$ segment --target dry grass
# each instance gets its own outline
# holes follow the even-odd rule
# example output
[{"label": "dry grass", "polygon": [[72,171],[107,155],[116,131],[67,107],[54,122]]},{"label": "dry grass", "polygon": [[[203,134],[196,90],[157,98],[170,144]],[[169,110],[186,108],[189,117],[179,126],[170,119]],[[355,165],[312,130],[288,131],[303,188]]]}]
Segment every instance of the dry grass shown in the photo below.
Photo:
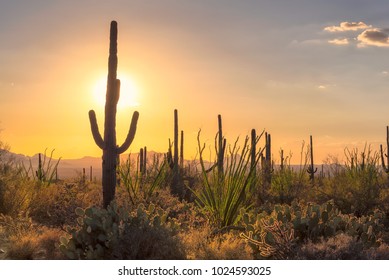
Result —
[{"label": "dry grass", "polygon": [[363,243],[348,235],[344,234],[339,234],[339,235],[317,243],[314,243],[310,241],[303,245],[297,250],[296,257],[297,259],[318,260],[359,260],[380,259],[389,260],[389,246],[384,243],[376,248],[365,249]]},{"label": "dry grass", "polygon": [[11,236],[9,239],[9,246],[6,255],[6,259],[23,260],[44,259],[48,260],[59,259],[64,259],[58,248],[59,238],[63,234],[60,230],[56,229],[43,228],[39,231],[27,231],[24,235],[20,236]]},{"label": "dry grass", "polygon": [[180,241],[177,237],[172,235],[170,231],[162,227],[154,227],[146,225],[139,227],[134,227],[130,225],[125,234],[121,239],[118,246],[114,249],[112,259],[136,259],[140,260],[155,259],[159,260],[180,259],[185,259],[185,253],[182,245]]},{"label": "dry grass", "polygon": [[194,260],[245,260],[253,258],[253,252],[250,246],[239,237],[239,235],[232,232],[211,237],[211,229],[207,226],[196,229],[194,229],[181,235],[181,239],[187,253],[187,258]]}]

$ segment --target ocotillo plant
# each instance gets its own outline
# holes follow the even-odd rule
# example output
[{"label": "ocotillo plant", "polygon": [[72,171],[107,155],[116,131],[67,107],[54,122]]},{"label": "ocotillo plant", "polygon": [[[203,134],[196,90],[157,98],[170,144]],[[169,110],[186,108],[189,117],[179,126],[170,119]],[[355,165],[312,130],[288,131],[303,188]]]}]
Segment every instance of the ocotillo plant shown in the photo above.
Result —
[{"label": "ocotillo plant", "polygon": [[314,183],[314,175],[317,171],[317,168],[314,168],[313,150],[313,146],[312,135],[310,135],[310,165],[308,166],[307,171],[310,177],[312,184]]},{"label": "ocotillo plant", "polygon": [[[380,148],[381,160],[382,166],[385,172],[389,175],[389,126],[387,126],[386,129],[386,143],[387,147],[386,152],[388,154],[384,154],[382,145],[381,143]],[[386,165],[385,162],[385,156],[386,158]]]},{"label": "ocotillo plant", "polygon": [[99,148],[103,150],[102,169],[103,201],[103,206],[106,208],[114,198],[116,185],[116,173],[117,159],[119,155],[127,150],[135,137],[137,122],[140,114],[136,111],[133,114],[129,131],[125,140],[121,146],[117,146],[116,139],[116,117],[117,105],[120,93],[120,81],[117,77],[117,66],[118,62],[117,53],[117,22],[112,20],[110,28],[110,41],[108,65],[107,90],[106,95],[104,133],[104,140],[98,129],[95,112],[92,110],[89,111],[89,116],[92,133],[95,142]]}]

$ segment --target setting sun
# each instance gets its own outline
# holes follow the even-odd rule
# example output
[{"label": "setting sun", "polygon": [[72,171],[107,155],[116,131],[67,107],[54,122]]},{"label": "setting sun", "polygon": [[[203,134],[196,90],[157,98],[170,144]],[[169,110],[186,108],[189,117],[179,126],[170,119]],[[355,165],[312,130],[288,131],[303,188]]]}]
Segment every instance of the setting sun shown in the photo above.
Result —
[{"label": "setting sun", "polygon": [[[117,78],[119,78],[121,82],[120,94],[119,101],[117,106],[118,110],[127,108],[131,107],[135,107],[139,106],[138,98],[138,94],[139,90],[135,82],[128,76],[121,76]],[[106,77],[101,77],[93,86],[92,93],[94,102],[99,106],[103,107],[105,106],[107,79]]]}]

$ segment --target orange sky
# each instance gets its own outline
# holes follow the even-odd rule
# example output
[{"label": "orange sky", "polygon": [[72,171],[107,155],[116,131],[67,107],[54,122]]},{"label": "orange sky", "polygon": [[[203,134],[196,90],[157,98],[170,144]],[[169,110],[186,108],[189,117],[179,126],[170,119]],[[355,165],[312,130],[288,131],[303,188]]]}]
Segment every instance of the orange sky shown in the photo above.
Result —
[{"label": "orange sky", "polygon": [[[107,72],[109,22],[114,18],[118,21],[119,32],[118,53],[119,58],[118,77],[133,81],[135,90],[134,97],[121,98],[117,119],[117,138],[119,144],[124,141],[134,109],[140,112],[137,134],[129,152],[137,152],[140,147],[147,146],[149,150],[166,152],[169,138],[173,138],[173,110],[178,108],[180,129],[184,130],[186,158],[194,158],[197,148],[196,137],[198,130],[202,128],[202,139],[213,147],[213,139],[217,129],[217,115],[222,114],[225,135],[231,144],[239,136],[243,139],[253,127],[260,131],[265,129],[272,134],[273,154],[277,161],[279,148],[294,152],[293,161],[298,162],[302,140],[308,142],[310,134],[314,136],[315,156],[319,164],[330,154],[342,157],[344,147],[362,147],[366,141],[376,148],[385,141],[385,127],[388,123],[387,112],[389,80],[388,47],[384,45],[369,45],[368,33],[358,36],[370,28],[385,27],[386,23],[378,18],[374,21],[374,11],[364,11],[371,13],[369,22],[360,29],[341,30],[340,23],[355,19],[364,20],[363,9],[356,7],[353,19],[347,12],[331,15],[331,4],[318,10],[308,4],[307,9],[318,17],[307,16],[309,11],[297,11],[295,17],[280,11],[286,18],[278,21],[266,13],[277,9],[277,5],[267,1],[262,7],[245,0],[239,8],[230,1],[225,5],[213,3],[207,8],[188,1],[149,5],[135,2],[112,1],[117,6],[100,3],[91,6],[79,3],[76,9],[66,1],[31,7],[21,5],[16,1],[6,1],[0,9],[0,33],[3,39],[0,48],[0,139],[10,145],[12,152],[31,155],[56,148],[55,157],[76,158],[87,156],[100,156],[101,152],[94,143],[89,127],[88,110],[95,109],[100,128],[103,129],[103,105],[96,96],[96,87],[100,82],[101,94],[105,95],[101,81]],[[122,85],[121,96],[130,95],[132,90]],[[359,45],[352,45],[353,40],[345,41],[346,36],[360,40]]]}]

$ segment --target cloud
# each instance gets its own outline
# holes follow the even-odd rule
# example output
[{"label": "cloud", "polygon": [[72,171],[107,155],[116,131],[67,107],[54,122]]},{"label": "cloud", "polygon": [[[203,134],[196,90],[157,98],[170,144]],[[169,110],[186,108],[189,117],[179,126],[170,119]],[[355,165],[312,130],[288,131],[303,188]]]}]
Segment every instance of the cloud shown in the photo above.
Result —
[{"label": "cloud", "polygon": [[349,39],[345,38],[341,39],[337,39],[329,40],[328,43],[336,45],[348,45],[349,43]]},{"label": "cloud", "polygon": [[359,34],[357,38],[361,47],[368,46],[389,47],[389,30],[387,29],[372,28],[364,31],[360,34]]},{"label": "cloud", "polygon": [[327,42],[334,45],[348,45],[354,42],[360,48],[371,46],[382,47],[389,47],[389,29],[379,28],[369,26],[365,23],[361,21],[359,22],[350,22],[344,21],[339,24],[339,26],[329,26],[324,28],[325,31],[333,32],[340,32],[353,31],[357,33],[356,37],[342,38],[337,38],[328,40]]},{"label": "cloud", "polygon": [[366,25],[364,22],[341,22],[339,26],[329,26],[324,28],[325,31],[334,32],[355,31],[357,31],[357,30],[370,28],[371,26]]}]

